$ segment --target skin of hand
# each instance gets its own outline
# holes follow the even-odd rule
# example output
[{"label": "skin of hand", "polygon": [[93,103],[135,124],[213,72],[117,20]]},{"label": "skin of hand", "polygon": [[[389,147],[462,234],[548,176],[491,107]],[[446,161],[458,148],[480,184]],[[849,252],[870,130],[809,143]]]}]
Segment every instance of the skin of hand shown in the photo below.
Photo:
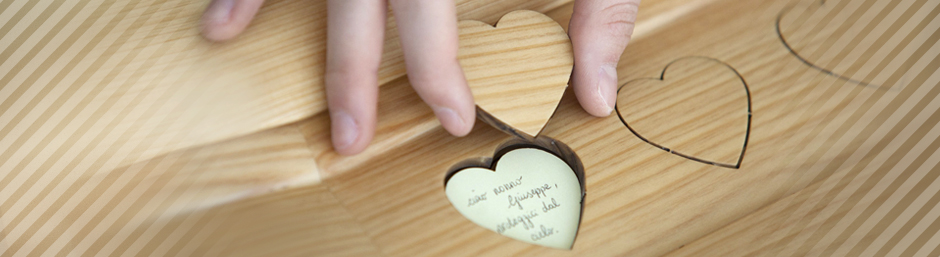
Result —
[{"label": "skin of hand", "polygon": [[[458,38],[456,8],[453,1],[427,0],[328,0],[327,58],[325,80],[334,149],[340,154],[351,155],[363,151],[372,139],[376,125],[376,112],[378,96],[377,72],[381,59],[387,10],[390,5],[396,18],[409,80],[417,93],[432,109],[444,128],[454,136],[463,136],[469,133],[476,119],[473,97],[457,59]],[[575,61],[571,84],[581,105],[589,114],[600,117],[608,116],[615,107],[618,80],[616,67],[622,54],[632,35],[640,0],[576,0],[569,26]],[[263,0],[212,0],[202,17],[202,34],[206,39],[219,42],[233,39],[245,29],[262,5]]]}]

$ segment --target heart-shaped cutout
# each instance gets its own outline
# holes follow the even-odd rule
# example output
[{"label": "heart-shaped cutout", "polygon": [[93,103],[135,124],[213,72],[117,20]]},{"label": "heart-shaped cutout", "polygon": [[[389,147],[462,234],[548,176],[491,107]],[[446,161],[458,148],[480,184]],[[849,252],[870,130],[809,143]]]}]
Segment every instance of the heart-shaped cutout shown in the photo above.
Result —
[{"label": "heart-shaped cutout", "polygon": [[[446,195],[454,207],[465,217],[478,225],[510,238],[533,244],[562,249],[571,249],[579,227],[584,198],[582,166],[570,149],[552,140],[548,144],[512,143],[500,148],[494,156],[493,167],[462,164],[451,172],[445,180]],[[546,140],[542,136],[537,140]]]},{"label": "heart-shaped cutout", "polygon": [[650,144],[665,151],[699,162],[730,168],[739,168],[745,152],[750,130],[751,112],[750,93],[746,83],[739,73],[730,66],[715,59],[703,57],[686,57],[674,61],[666,66],[659,78],[647,78],[634,80],[626,83],[618,90],[617,112],[624,124],[638,137]]},{"label": "heart-shaped cutout", "polygon": [[540,132],[554,112],[564,93],[573,65],[573,57],[570,41],[563,28],[552,19],[538,12],[522,10],[508,13],[499,20],[495,27],[479,21],[459,21],[460,43],[458,58],[478,107],[502,123],[534,137]]},{"label": "heart-shaped cutout", "polygon": [[929,75],[936,71],[936,65],[931,66],[930,62],[940,56],[940,52],[935,49],[940,39],[936,33],[940,28],[940,1],[920,0],[880,1],[838,0],[817,1],[805,1],[782,12],[777,21],[777,32],[784,45],[790,50],[793,55],[811,67],[840,78],[863,85],[891,89],[898,89],[912,83],[924,83],[915,79],[919,75]]}]

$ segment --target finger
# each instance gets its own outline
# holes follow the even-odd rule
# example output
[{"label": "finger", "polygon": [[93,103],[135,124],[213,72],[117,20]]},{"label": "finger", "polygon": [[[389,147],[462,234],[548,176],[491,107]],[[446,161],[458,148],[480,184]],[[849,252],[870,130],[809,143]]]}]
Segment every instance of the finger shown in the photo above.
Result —
[{"label": "finger", "polygon": [[232,39],[242,32],[248,25],[263,3],[263,0],[212,0],[202,16],[202,35],[206,38],[213,41],[222,41]]},{"label": "finger", "polygon": [[432,109],[444,128],[453,135],[458,136],[466,135],[472,129],[475,118],[475,104],[457,57],[458,44],[457,21],[454,1],[426,0],[390,0],[398,26],[402,47],[405,57],[409,81],[419,95]]},{"label": "finger", "polygon": [[365,149],[371,140],[375,129],[376,121],[376,108],[378,93],[377,74],[382,52],[387,6],[383,0],[329,0],[328,5],[327,62],[325,79],[328,103],[331,121],[332,141],[335,149],[339,154],[349,155],[358,153]]},{"label": "finger", "polygon": [[615,106],[618,80],[616,68],[620,58],[632,35],[638,7],[640,0],[576,0],[572,16],[569,25],[569,34],[571,38],[575,57],[575,62],[572,81],[575,93],[583,108],[592,115],[601,117],[609,115]]}]

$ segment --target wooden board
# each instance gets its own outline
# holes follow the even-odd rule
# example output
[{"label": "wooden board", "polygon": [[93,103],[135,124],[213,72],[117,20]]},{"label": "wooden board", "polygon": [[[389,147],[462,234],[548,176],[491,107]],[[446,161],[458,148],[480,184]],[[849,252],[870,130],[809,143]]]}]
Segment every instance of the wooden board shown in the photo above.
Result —
[{"label": "wooden board", "polygon": [[[593,118],[582,111],[569,90],[542,133],[565,143],[577,152],[586,168],[587,196],[580,232],[572,251],[553,250],[514,241],[472,224],[453,209],[443,193],[443,175],[456,161],[488,155],[511,136],[479,123],[465,139],[448,136],[403,78],[386,80],[380,98],[379,126],[375,141],[361,156],[339,156],[330,150],[327,113],[308,110],[277,128],[256,127],[212,140],[225,142],[180,150],[169,148],[125,161],[91,165],[101,156],[110,157],[124,148],[81,150],[95,142],[126,142],[127,137],[76,138],[69,147],[26,138],[3,157],[1,225],[0,255],[50,254],[206,255],[461,256],[497,255],[615,256],[700,255],[839,255],[844,254],[935,255],[937,247],[937,169],[939,90],[937,44],[915,45],[923,57],[904,87],[885,89],[865,86],[808,66],[784,46],[774,24],[786,9],[814,2],[703,0],[695,1],[643,1],[636,36],[619,65],[620,83],[660,76],[667,64],[689,56],[702,56],[723,62],[738,72],[749,88],[751,117],[746,151],[738,170],[694,161],[651,145],[633,134],[619,117]],[[56,189],[46,184],[63,172],[62,165],[77,166],[75,176],[98,173],[114,182],[125,177],[137,182],[90,185],[99,200],[88,198],[55,209],[34,200],[44,191],[49,199],[78,191]],[[707,128],[732,126],[736,129],[690,129],[677,125],[689,139],[669,141],[672,149],[697,149],[711,155],[697,138],[733,138],[740,133],[740,122],[723,122],[719,114],[714,123],[689,118]],[[188,196],[212,203],[200,206],[176,205],[190,183],[173,184],[160,179],[205,183],[200,189],[218,194]],[[495,2],[467,8],[471,1],[458,3],[462,16],[475,15],[491,23],[500,15],[482,15],[482,11],[503,12]],[[717,95],[709,99],[691,101],[736,110],[742,98]],[[572,6],[552,3],[542,9],[565,25]],[[317,3],[304,4],[272,2],[265,8],[281,10],[316,10]],[[313,170],[318,174],[301,185],[277,188],[279,181],[290,181]],[[252,65],[269,68],[256,74],[274,74],[276,65],[300,65],[286,60]],[[271,41],[255,34],[225,48]],[[699,87],[718,92],[726,84],[703,78]],[[635,121],[669,125],[670,119],[638,115]],[[165,184],[169,194],[147,191],[143,184]],[[255,188],[270,188],[249,199],[232,198]],[[0,16],[34,2],[2,3],[9,6]],[[904,31],[913,38],[933,32],[927,29]],[[71,129],[36,132],[69,137]],[[248,54],[234,50],[211,55],[240,57]],[[246,179],[270,172],[285,175],[258,180]],[[845,50],[843,59],[852,61],[860,51]],[[184,158],[202,166],[184,169]],[[212,175],[228,171],[244,174],[233,177]],[[14,186],[25,182],[36,184],[29,190]],[[867,0],[860,5],[881,6],[881,1]],[[49,3],[39,1],[33,9],[44,10]],[[898,20],[889,9],[884,20]],[[927,28],[938,19],[925,19]],[[281,35],[255,29],[253,33]],[[252,135],[231,140],[238,133]],[[111,184],[130,189],[108,189]],[[671,106],[654,106],[667,112]],[[911,4],[936,4],[928,0]]]},{"label": "wooden board", "polygon": [[567,86],[574,63],[571,42],[562,27],[549,17],[537,12],[517,11],[506,14],[495,25],[471,20],[458,22],[458,29],[460,33],[458,58],[477,107],[499,121],[494,126],[509,126],[529,136],[538,135],[551,117]]},{"label": "wooden board", "polygon": [[[20,151],[3,151],[0,159],[36,158],[37,153],[27,154],[35,148],[82,151],[86,147],[92,147],[86,151],[118,151],[107,155],[119,159],[107,164],[107,169],[143,160],[174,150],[230,138],[297,121],[325,110],[326,104],[322,85],[325,59],[325,2],[268,1],[246,32],[237,40],[223,44],[211,44],[198,35],[198,18],[208,1],[153,0],[149,1],[85,1],[37,0],[33,1],[5,1],[0,18],[1,71],[0,106],[0,135],[2,148]],[[459,17],[493,23],[509,10],[524,9],[546,11],[567,1],[457,1]],[[393,16],[389,19],[379,83],[383,84],[406,75]],[[111,146],[110,140],[118,141],[120,146]],[[125,144],[132,149],[116,150]],[[44,135],[61,135],[58,139]]]}]

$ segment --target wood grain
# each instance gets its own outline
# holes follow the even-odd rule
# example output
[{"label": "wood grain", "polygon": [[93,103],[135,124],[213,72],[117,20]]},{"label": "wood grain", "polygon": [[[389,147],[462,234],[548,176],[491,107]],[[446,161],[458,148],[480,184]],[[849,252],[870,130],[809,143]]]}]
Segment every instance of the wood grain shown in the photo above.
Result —
[{"label": "wood grain", "polygon": [[781,15],[778,26],[781,37],[790,49],[809,65],[863,85],[891,89],[898,89],[912,83],[913,77],[923,71],[932,59],[937,58],[937,53],[928,51],[924,46],[936,45],[940,40],[934,33],[940,29],[940,20],[936,19],[940,11],[940,2],[925,0],[887,1],[830,1],[804,1],[793,7],[786,9]]},{"label": "wood grain", "polygon": [[[188,186],[203,187],[201,193],[190,195],[206,202],[195,204],[189,198],[170,205],[196,210],[257,194],[283,189],[285,186],[316,182],[319,174],[312,157],[296,155],[306,138],[291,124],[292,136],[279,137],[278,127],[325,111],[322,83],[325,31],[325,1],[267,1],[250,27],[236,40],[222,44],[209,43],[198,36],[198,18],[208,1],[82,1],[39,0],[0,2],[0,110],[0,195],[1,255],[27,253],[53,245],[57,247],[91,247],[98,252],[105,243],[122,244],[120,237],[101,237],[102,233],[132,230],[136,223],[128,223],[115,208],[141,208],[137,205],[126,206],[125,190],[144,190],[143,203],[160,194]],[[521,8],[544,10],[566,3],[561,1],[456,1],[461,18],[493,22],[509,10]],[[392,81],[405,75],[393,17],[389,21],[380,82]],[[157,201],[140,214],[148,218],[147,211],[175,213]],[[163,189],[132,189],[131,182],[159,184]],[[80,228],[77,217],[94,217],[98,222]],[[280,161],[298,156],[302,160],[272,163],[266,154],[279,155]],[[264,141],[237,139],[253,133]],[[230,154],[192,156],[192,151]],[[209,165],[184,169],[187,161]],[[244,161],[243,167],[227,166]],[[287,149],[277,149],[292,140]],[[225,139],[233,142],[212,145]],[[91,208],[87,204],[108,204]],[[77,229],[82,232],[60,233]]]},{"label": "wood grain", "polygon": [[573,55],[570,41],[564,30],[551,18],[540,13],[532,11],[514,11],[503,16],[494,26],[478,21],[462,21],[458,24],[460,35],[460,48],[458,57],[477,106],[503,123],[531,136],[538,135],[553,113],[567,85],[573,66]]},{"label": "wood grain", "polygon": [[654,146],[682,157],[708,164],[732,168],[738,168],[746,150],[751,118],[751,104],[747,84],[736,70],[722,62],[714,59],[693,56],[682,58],[668,64],[659,77],[635,79],[626,83],[618,90],[617,112],[626,127],[638,137]]},{"label": "wood grain", "polygon": [[[13,3],[1,13],[0,44],[4,46],[0,56],[0,100],[0,144],[5,149],[22,149],[0,153],[0,159],[34,158],[29,153],[35,147],[49,149],[94,148],[87,151],[106,151],[120,161],[108,165],[107,169],[144,160],[170,151],[230,138],[297,121],[326,109],[322,82],[325,60],[326,2],[267,1],[248,29],[236,40],[222,44],[209,43],[198,35],[199,17],[208,1],[153,0],[149,1],[83,1],[79,3],[56,0],[37,0]],[[493,22],[509,10],[521,9],[547,10],[566,1],[456,1],[460,18]],[[382,65],[377,83],[382,84],[406,75],[393,16],[388,23]],[[97,137],[106,137],[140,149],[117,151]],[[58,139],[44,135],[61,135]]]},{"label": "wood grain", "polygon": [[[138,97],[99,106],[99,98],[62,100],[63,108],[51,99],[30,104],[30,97],[61,91],[24,86],[0,88],[5,100],[4,116],[7,127],[0,142],[20,142],[0,152],[0,225],[0,255],[92,255],[96,254],[229,256],[306,255],[329,256],[521,256],[802,255],[936,255],[938,245],[937,166],[940,65],[938,58],[922,58],[923,70],[910,73],[908,85],[887,90],[860,85],[808,66],[787,49],[774,28],[780,13],[804,3],[789,1],[643,1],[636,35],[618,67],[621,83],[658,75],[667,64],[688,56],[704,56],[725,62],[739,72],[751,89],[752,113],[751,139],[739,170],[695,162],[652,147],[631,133],[618,117],[594,118],[582,111],[570,89],[541,133],[566,143],[578,153],[585,168],[587,195],[580,232],[572,251],[558,251],[514,241],[472,224],[453,209],[444,195],[443,175],[456,161],[488,155],[510,136],[481,123],[465,138],[447,135],[402,76],[383,82],[376,142],[360,156],[340,156],[330,150],[328,115],[307,104],[321,99],[293,100],[316,95],[299,86],[317,75],[297,75],[314,66],[305,59],[322,53],[289,51],[288,45],[317,45],[323,33],[309,33],[321,2],[268,2],[258,24],[233,44],[200,46],[216,51],[199,58],[182,56],[178,61],[162,61],[174,51],[158,52],[146,43],[186,41],[177,34],[194,33],[189,24],[171,16],[197,4],[41,1],[0,1],[2,21],[25,20],[0,25],[0,43],[39,47],[48,33],[50,46],[72,34],[53,33],[56,22],[31,23],[35,20],[61,19],[78,5],[89,5],[68,19],[85,20],[122,15],[142,21],[86,26],[119,31],[99,39],[114,49],[93,50],[131,58],[103,61],[100,68],[64,73],[62,81],[85,75],[92,86],[110,76],[148,81],[185,71],[204,75],[221,65],[258,68],[218,79],[243,83],[275,74],[295,74],[270,81],[268,90],[279,92],[248,106],[268,125],[246,128],[226,128],[215,123],[219,134],[177,144],[184,136],[174,134],[148,144],[126,142],[149,134],[124,136],[120,113],[101,115],[145,100],[155,103],[174,98],[151,94],[133,80],[111,87],[116,92],[139,86]],[[459,15],[492,24],[510,9],[524,7],[546,12],[565,26],[572,6],[563,2],[492,1],[458,1]],[[23,64],[15,80],[24,72],[62,73],[58,67],[82,67],[93,58],[63,58],[77,63]],[[851,38],[840,53],[843,63],[866,58],[866,38]],[[29,57],[40,62],[55,52],[5,50],[4,69]],[[896,31],[907,44],[932,57],[940,46],[906,40],[921,35],[903,26]],[[73,119],[115,122],[97,125],[68,125],[56,109],[90,113]],[[697,129],[686,132],[691,139],[678,144],[691,146],[708,140],[713,130]],[[741,102],[738,96],[718,97],[696,106],[732,106]],[[182,190],[161,194],[155,185],[196,188],[213,194],[188,194]],[[318,170],[319,178],[281,188],[276,185]],[[700,88],[720,92],[725,84],[695,76]],[[77,87],[61,95],[92,94],[94,88]],[[62,31],[82,31],[81,23],[62,22]],[[71,177],[106,179],[76,186]],[[150,67],[162,67],[164,73],[129,72]],[[111,4],[99,15],[90,15],[97,4]],[[243,192],[264,193],[244,199],[231,197]],[[852,16],[825,17],[843,25]],[[127,111],[126,118],[160,112]],[[133,27],[145,33],[118,37]],[[282,111],[261,111],[262,106],[282,106]],[[184,205],[196,198],[211,205]],[[860,5],[885,5],[883,1],[864,1]],[[50,77],[35,75],[38,86]],[[900,19],[887,15],[880,24]],[[816,34],[822,39],[841,31]],[[87,186],[94,197],[81,197]],[[189,61],[191,66],[162,64]],[[657,122],[640,116],[636,122]],[[184,44],[167,49],[192,49]],[[385,49],[397,47],[392,39]]]},{"label": "wood grain", "polygon": [[114,251],[138,251],[151,240],[174,235],[155,233],[170,221],[182,221],[188,217],[198,219],[205,215],[207,209],[235,201],[295,186],[315,184],[320,181],[318,169],[303,135],[293,126],[285,126],[214,144],[177,151],[148,160],[121,167],[112,171],[94,174],[80,172],[36,173],[23,172],[27,179],[17,183],[19,187],[5,187],[10,197],[5,197],[0,209],[4,210],[4,240],[9,240],[11,246],[5,254],[30,255],[69,253],[110,255]]},{"label": "wood grain", "polygon": [[[364,229],[353,216],[345,209],[345,205],[334,197],[326,185],[316,185],[307,187],[288,190],[282,193],[269,195],[238,203],[226,208],[231,211],[229,219],[244,226],[232,226],[227,235],[231,243],[222,248],[221,256],[373,256],[380,255],[379,249],[375,247]],[[256,221],[264,220],[276,223],[274,226],[270,223]],[[273,226],[278,230],[271,230]]]}]

